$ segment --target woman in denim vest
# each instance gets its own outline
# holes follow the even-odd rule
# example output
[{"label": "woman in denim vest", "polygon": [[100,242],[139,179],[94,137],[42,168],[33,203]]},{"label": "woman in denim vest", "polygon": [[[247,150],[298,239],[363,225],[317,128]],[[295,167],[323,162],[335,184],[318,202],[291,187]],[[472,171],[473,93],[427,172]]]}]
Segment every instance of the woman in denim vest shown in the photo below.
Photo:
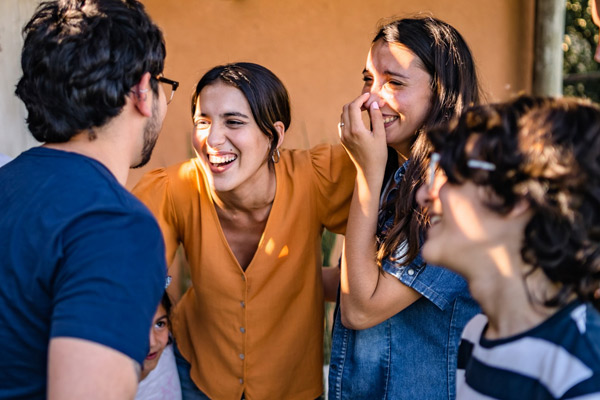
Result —
[{"label": "woman in denim vest", "polygon": [[[356,186],[350,212],[341,264],[340,306],[335,318],[329,380],[329,399],[454,399],[458,343],[463,326],[479,309],[468,293],[466,282],[453,272],[425,263],[420,256],[421,234],[429,221],[419,210],[414,196],[426,176],[430,146],[423,132],[458,115],[466,106],[479,102],[479,90],[474,63],[469,49],[460,34],[450,25],[431,17],[398,19],[382,27],[373,40],[363,73],[363,94],[344,107],[339,128],[342,142],[357,168]],[[368,110],[371,121],[371,131],[363,124],[361,113]]]}]

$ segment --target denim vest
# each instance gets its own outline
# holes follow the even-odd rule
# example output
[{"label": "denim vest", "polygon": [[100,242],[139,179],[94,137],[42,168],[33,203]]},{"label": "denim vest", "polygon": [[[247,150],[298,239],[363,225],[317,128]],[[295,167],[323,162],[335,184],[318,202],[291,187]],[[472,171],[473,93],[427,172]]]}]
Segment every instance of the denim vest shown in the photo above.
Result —
[{"label": "denim vest", "polygon": [[[409,265],[399,266],[398,261],[384,260],[382,266],[384,270],[421,294],[421,298],[394,316],[373,327],[363,330],[352,330],[342,326],[339,309],[335,314],[329,375],[329,399],[344,400],[373,399],[454,399],[458,348],[462,330],[468,321],[479,312],[479,308],[470,295],[465,280],[456,274],[443,268],[426,264],[419,255]],[[407,162],[396,171],[393,178],[397,185],[402,179]],[[393,221],[393,215],[386,217],[379,229],[386,229]],[[388,192],[388,198],[396,194]]]}]

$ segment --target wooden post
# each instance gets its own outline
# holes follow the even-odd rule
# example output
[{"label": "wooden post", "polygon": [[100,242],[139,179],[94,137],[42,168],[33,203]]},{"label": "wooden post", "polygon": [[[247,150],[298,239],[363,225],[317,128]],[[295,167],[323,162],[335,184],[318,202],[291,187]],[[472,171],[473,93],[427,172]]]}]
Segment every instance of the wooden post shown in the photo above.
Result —
[{"label": "wooden post", "polygon": [[535,31],[533,85],[532,90],[534,95],[543,95],[558,96],[562,95],[563,56],[562,45],[564,35],[565,17],[566,9],[565,0],[536,0],[536,23]]}]

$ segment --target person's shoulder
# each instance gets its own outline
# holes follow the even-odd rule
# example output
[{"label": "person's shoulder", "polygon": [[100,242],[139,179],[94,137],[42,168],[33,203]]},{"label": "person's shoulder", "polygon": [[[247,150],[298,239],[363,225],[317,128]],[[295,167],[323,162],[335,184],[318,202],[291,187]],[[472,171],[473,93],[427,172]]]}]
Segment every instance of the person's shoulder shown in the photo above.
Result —
[{"label": "person's shoulder", "polygon": [[164,171],[164,174],[173,180],[176,179],[182,180],[191,179],[195,179],[199,171],[200,167],[197,158],[193,158],[173,164],[159,170]]},{"label": "person's shoulder", "polygon": [[164,167],[158,168],[150,171],[143,176],[132,189],[133,194],[147,204],[166,198],[171,198],[177,203],[184,201],[198,191],[198,186],[200,182],[204,182],[204,175],[196,159],[192,159]]},{"label": "person's shoulder", "polygon": [[[141,204],[116,178],[105,165],[94,159],[80,154],[47,148],[39,147],[26,151],[14,161],[14,172],[19,175],[21,180],[37,187],[35,197],[43,196],[45,204],[54,204],[57,215],[64,212],[76,219],[80,216],[108,212],[114,214],[135,212],[140,213],[145,213],[145,209]],[[38,184],[44,182],[42,186]]]},{"label": "person's shoulder", "polygon": [[0,153],[0,167],[12,160],[12,158],[2,153]]},{"label": "person's shoulder", "polygon": [[188,185],[197,181],[198,177],[203,175],[196,159],[190,159],[166,167],[162,167],[154,169],[144,174],[132,191],[135,193],[139,187],[146,187],[150,186],[154,188],[158,186],[173,185]]},{"label": "person's shoulder", "polygon": [[462,339],[468,341],[475,344],[482,335],[485,328],[487,326],[488,320],[487,316],[481,313],[474,315],[468,322],[463,330],[462,335]]},{"label": "person's shoulder", "polygon": [[342,145],[340,144],[332,144],[322,143],[307,149],[281,149],[281,159],[287,161],[295,161],[302,160],[313,161],[321,159],[329,159],[343,157],[347,154]]},{"label": "person's shoulder", "polygon": [[593,359],[597,361],[596,366],[599,374],[600,372],[600,311],[591,304],[589,303],[583,303],[572,310],[568,315],[577,327],[580,334],[586,338],[586,341],[589,348],[586,352],[593,354]]},{"label": "person's shoulder", "polygon": [[[341,144],[320,144],[308,149],[285,149],[281,151],[281,167],[290,173],[304,175],[311,174],[322,179],[329,180],[338,180],[339,176],[349,171],[353,171],[353,165],[345,150]],[[352,178],[352,174],[346,174]]]},{"label": "person's shoulder", "polygon": [[402,255],[406,252],[406,243],[402,243],[394,253],[394,257],[383,260],[382,269],[419,293],[442,310],[452,309],[455,299],[460,307],[456,316],[460,316],[461,320],[467,318],[477,312],[479,308],[472,299],[469,293],[466,281],[459,275],[445,268],[429,264],[424,261],[420,254],[408,264],[403,264],[403,259]]}]

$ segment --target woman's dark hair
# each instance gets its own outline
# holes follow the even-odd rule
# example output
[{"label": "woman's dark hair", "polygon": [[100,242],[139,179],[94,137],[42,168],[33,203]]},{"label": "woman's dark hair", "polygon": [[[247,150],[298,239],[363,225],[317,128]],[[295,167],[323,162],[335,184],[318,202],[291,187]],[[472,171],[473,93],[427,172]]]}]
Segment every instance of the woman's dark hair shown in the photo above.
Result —
[{"label": "woman's dark hair", "polygon": [[[467,106],[480,103],[480,92],[475,65],[469,48],[459,32],[447,23],[432,17],[401,18],[386,24],[380,28],[372,43],[382,40],[387,43],[403,45],[411,51],[421,60],[424,70],[430,75],[432,95],[428,115],[412,144],[410,161],[404,177],[398,188],[398,195],[393,203],[383,205],[384,209],[395,214],[394,226],[382,238],[377,257],[379,263],[386,258],[391,257],[402,242],[408,241],[407,254],[399,254],[398,258],[405,257],[405,264],[410,263],[420,251],[421,233],[427,220],[419,211],[415,195],[422,182],[426,172],[430,145],[421,131],[426,131],[436,126],[447,122],[459,115]],[[390,152],[391,162],[396,162],[397,154]]]},{"label": "woman's dark hair", "polygon": [[[559,284],[559,293],[540,300],[549,307],[564,306],[575,293],[580,300],[592,302],[600,310],[600,300],[593,296],[600,284],[600,108],[577,99],[534,98],[523,96],[508,103],[474,107],[465,112],[448,130],[432,130],[429,135],[435,149],[441,156],[440,165],[451,183],[459,184],[468,181],[488,188],[487,207],[500,214],[507,214],[519,201],[527,201],[533,214],[525,229],[521,254],[524,262],[532,266],[529,274],[540,268],[552,282]],[[469,168],[466,161],[470,158],[491,162],[497,167],[493,172]]]},{"label": "woman's dark hair", "polygon": [[166,290],[165,290],[161,298],[161,300],[160,304],[162,305],[166,312],[169,329],[171,330],[171,316],[172,302]]},{"label": "woman's dark hair", "polygon": [[[153,78],[161,73],[164,67],[165,47],[162,33],[145,12],[143,4],[135,0],[57,0],[42,2],[23,30],[25,38],[21,59],[23,74],[17,85],[16,94],[24,103],[28,111],[27,123],[32,134],[40,142],[66,142],[77,133],[87,130],[92,140],[95,136],[92,128],[101,126],[121,112],[131,88],[139,82],[145,72],[149,72]],[[153,92],[158,93],[158,84],[155,79],[150,79]]]},{"label": "woman's dark hair", "polygon": [[201,90],[205,87],[219,81],[239,89],[248,101],[253,117],[259,128],[268,138],[271,144],[268,157],[270,163],[279,141],[279,135],[274,124],[279,121],[283,123],[286,131],[291,123],[291,113],[288,93],[285,87],[278,77],[265,67],[254,63],[240,62],[216,66],[203,75],[196,86],[192,96],[191,109],[192,119],[195,113]]}]

